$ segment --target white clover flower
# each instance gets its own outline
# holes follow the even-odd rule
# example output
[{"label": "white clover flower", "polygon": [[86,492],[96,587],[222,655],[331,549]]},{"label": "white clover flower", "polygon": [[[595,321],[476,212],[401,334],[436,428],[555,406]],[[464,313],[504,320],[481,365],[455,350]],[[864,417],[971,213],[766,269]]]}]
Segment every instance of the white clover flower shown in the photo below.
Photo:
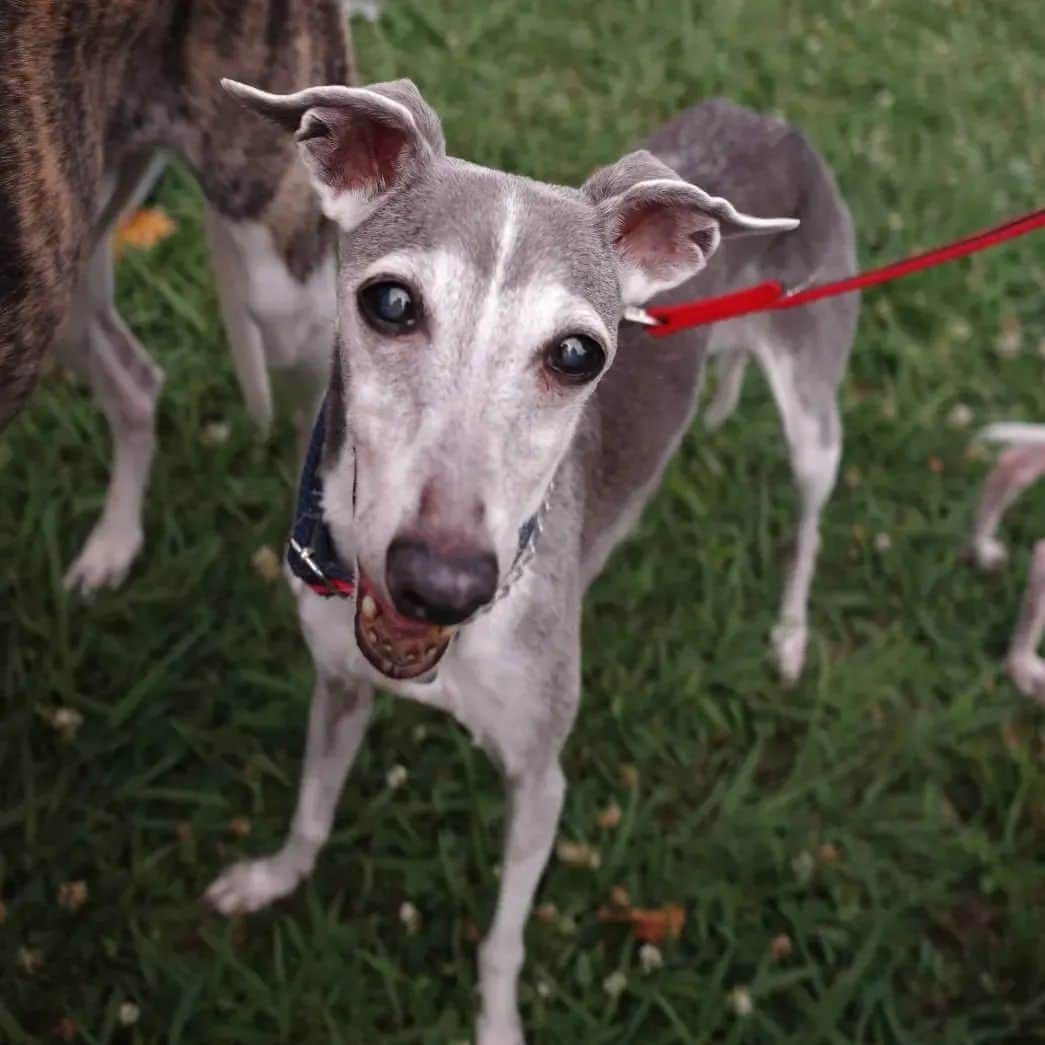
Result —
[{"label": "white clover flower", "polygon": [[228,442],[231,430],[228,422],[218,421],[207,423],[202,429],[199,437],[202,444],[209,447],[216,447],[224,444]]},{"label": "white clover flower", "polygon": [[628,986],[627,976],[622,971],[617,970],[605,978],[603,982],[603,990],[612,998],[616,998],[620,996]]},{"label": "white clover flower", "polygon": [[663,957],[659,948],[651,943],[646,943],[639,949],[639,960],[644,972],[649,973],[662,967],[663,963]]},{"label": "white clover flower", "polygon": [[421,917],[419,912],[415,906],[409,901],[404,901],[399,910],[399,918],[409,934],[413,935],[419,931],[421,922]]},{"label": "white clover flower", "polygon": [[728,1004],[732,1010],[737,1016],[744,1017],[750,1016],[754,1009],[754,1004],[747,986],[739,985],[731,990],[727,997]]},{"label": "white clover flower", "polygon": [[128,1001],[121,1004],[118,1013],[119,1022],[124,1026],[131,1026],[137,1023],[140,1017],[140,1007],[133,1002]]}]

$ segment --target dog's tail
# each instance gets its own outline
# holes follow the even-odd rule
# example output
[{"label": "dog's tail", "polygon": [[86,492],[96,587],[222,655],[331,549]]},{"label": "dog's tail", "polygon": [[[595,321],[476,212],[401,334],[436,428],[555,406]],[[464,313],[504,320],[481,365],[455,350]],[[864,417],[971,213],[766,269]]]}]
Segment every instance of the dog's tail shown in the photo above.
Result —
[{"label": "dog's tail", "polygon": [[999,443],[1010,445],[1045,445],[1045,424],[1039,424],[1012,422],[1002,422],[988,425],[978,435],[979,439],[986,442]]}]

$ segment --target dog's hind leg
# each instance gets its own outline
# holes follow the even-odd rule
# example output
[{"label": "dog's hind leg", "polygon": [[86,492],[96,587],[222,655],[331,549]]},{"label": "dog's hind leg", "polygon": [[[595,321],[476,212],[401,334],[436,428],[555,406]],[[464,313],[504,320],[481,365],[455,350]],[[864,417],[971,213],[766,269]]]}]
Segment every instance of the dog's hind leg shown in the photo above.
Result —
[{"label": "dog's hind leg", "polygon": [[204,895],[208,903],[226,915],[254,911],[291,892],[311,871],[318,853],[330,834],[337,802],[345,779],[363,738],[371,715],[373,692],[369,684],[350,685],[318,674],[310,714],[305,757],[296,809],[288,836],[279,851],[268,857],[237,863],[222,873]]},{"label": "dog's hind leg", "polygon": [[[299,409],[298,430],[310,431],[318,402],[329,379],[333,347],[335,304],[333,242],[311,199],[301,201],[300,193],[312,193],[306,183],[299,186],[292,179],[283,193],[284,207],[274,206],[256,221],[238,221],[227,217],[214,205],[205,206],[205,223],[219,287],[222,312],[237,377],[250,415],[263,433],[269,429],[274,414],[269,370],[282,371],[294,389],[295,407]],[[282,223],[296,227],[305,246],[297,250],[279,245]]]},{"label": "dog's hind leg", "polygon": [[1007,671],[1013,682],[1021,692],[1045,705],[1045,661],[1036,653],[1045,627],[1045,540],[1039,540],[1035,546],[1019,620],[1013,634],[1006,662]]},{"label": "dog's hind leg", "polygon": [[789,684],[797,680],[803,667],[808,637],[808,601],[820,544],[820,519],[822,510],[835,485],[841,454],[842,431],[834,390],[826,385],[807,384],[800,389],[796,381],[794,356],[763,344],[755,352],[765,371],[778,406],[799,496],[797,527],[793,556],[785,580],[778,621],[772,632],[772,643],[775,661],[782,679]]},{"label": "dog's hind leg", "polygon": [[[103,510],[83,548],[65,576],[65,586],[87,595],[103,587],[120,585],[142,545],[142,507],[155,447],[155,406],[164,376],[115,310],[115,284],[111,241],[107,227],[101,231],[87,264],[66,328],[68,338],[60,351],[70,366],[88,381],[107,418],[113,441],[113,461]],[[155,161],[143,157],[141,164],[126,172],[116,193],[126,200],[137,199],[159,173]],[[116,216],[122,208],[110,204],[110,211]]]},{"label": "dog's hind leg", "polygon": [[1045,473],[1045,447],[1032,445],[1013,448],[1003,452],[984,484],[983,493],[976,512],[970,542],[971,555],[978,566],[983,570],[997,569],[1007,560],[1006,548],[995,536],[1004,513],[1025,489]]},{"label": "dog's hind leg", "polygon": [[748,351],[742,348],[725,348],[717,355],[716,366],[717,382],[714,395],[704,415],[705,428],[709,431],[714,431],[724,423],[734,412],[739,402],[744,376],[749,359]]},{"label": "dog's hind leg", "polygon": [[162,383],[162,373],[118,315],[112,302],[112,253],[107,236],[100,241],[91,259],[85,284],[91,306],[87,314],[81,352],[75,368],[83,372],[108,419],[114,447],[113,461],[103,510],[82,550],[65,575],[65,586],[87,595],[100,588],[120,585],[142,545],[142,507],[155,446],[155,405]]}]

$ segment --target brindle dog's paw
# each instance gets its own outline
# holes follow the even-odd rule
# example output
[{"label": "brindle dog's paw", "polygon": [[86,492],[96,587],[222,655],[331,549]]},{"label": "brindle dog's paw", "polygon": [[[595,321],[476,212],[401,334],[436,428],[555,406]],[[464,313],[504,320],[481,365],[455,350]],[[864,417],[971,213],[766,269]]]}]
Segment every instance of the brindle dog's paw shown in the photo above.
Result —
[{"label": "brindle dog's paw", "polygon": [[63,583],[66,590],[78,592],[87,598],[102,588],[116,588],[122,583],[142,546],[143,538],[140,528],[124,529],[100,524],[93,531],[80,554],[66,573]]}]

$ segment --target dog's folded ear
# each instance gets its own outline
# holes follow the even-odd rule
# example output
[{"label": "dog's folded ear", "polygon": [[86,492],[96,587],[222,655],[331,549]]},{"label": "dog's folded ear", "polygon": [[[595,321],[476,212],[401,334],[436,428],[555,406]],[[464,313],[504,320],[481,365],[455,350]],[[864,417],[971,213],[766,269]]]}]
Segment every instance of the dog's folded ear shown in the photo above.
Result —
[{"label": "dog's folded ear", "polygon": [[689,183],[651,153],[640,150],[595,173],[581,189],[596,207],[603,230],[617,255],[622,297],[625,305],[642,305],[657,293],[674,287],[703,269],[723,238],[748,234],[768,234],[794,229],[800,222],[795,218],[760,218],[740,213],[728,200],[713,196]]},{"label": "dog's folded ear", "polygon": [[377,206],[383,196],[413,179],[426,165],[445,154],[445,142],[440,121],[413,83],[406,79],[356,88],[336,85],[312,87],[290,95],[271,94],[232,80],[222,79],[222,87],[248,107],[293,132],[327,215],[347,230],[357,225]]}]

